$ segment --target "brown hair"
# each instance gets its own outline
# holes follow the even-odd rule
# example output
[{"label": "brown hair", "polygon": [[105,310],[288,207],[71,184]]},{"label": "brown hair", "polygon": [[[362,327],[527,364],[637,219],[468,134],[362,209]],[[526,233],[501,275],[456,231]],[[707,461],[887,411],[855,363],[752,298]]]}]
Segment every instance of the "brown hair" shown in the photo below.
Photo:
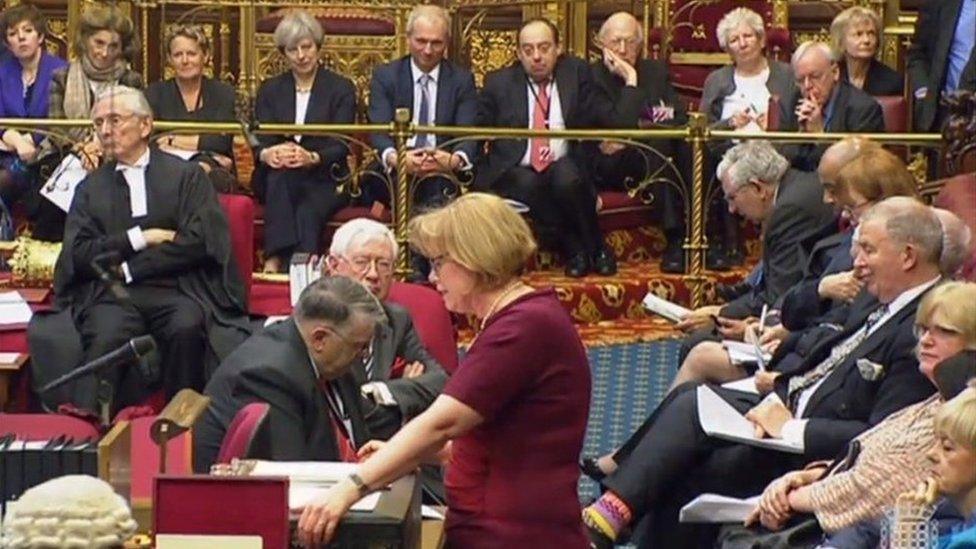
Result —
[{"label": "brown hair", "polygon": [[866,149],[859,155],[844,166],[837,174],[836,183],[843,196],[849,196],[850,191],[854,190],[868,200],[876,201],[895,196],[917,197],[917,183],[901,159],[881,147],[872,147]]},{"label": "brown hair", "polygon": [[25,3],[10,7],[0,14],[0,31],[5,41],[7,30],[12,27],[24,21],[29,21],[38,33],[38,34],[46,36],[48,31],[46,18],[38,8],[32,4]]},{"label": "brown hair", "polygon": [[115,6],[101,4],[97,4],[85,11],[81,17],[79,31],[74,43],[75,53],[80,56],[85,54],[87,47],[87,41],[93,34],[104,30],[116,32],[120,37],[123,58],[132,62],[139,50],[139,46],[133,22],[123,11]]}]

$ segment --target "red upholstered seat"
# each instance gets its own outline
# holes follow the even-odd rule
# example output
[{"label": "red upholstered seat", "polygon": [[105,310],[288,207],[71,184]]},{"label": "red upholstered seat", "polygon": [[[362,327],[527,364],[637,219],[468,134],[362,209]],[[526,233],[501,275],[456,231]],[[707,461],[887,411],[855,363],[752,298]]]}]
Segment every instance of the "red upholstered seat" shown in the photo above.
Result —
[{"label": "red upholstered seat", "polygon": [[[159,471],[160,461],[160,453],[158,445],[150,438],[151,427],[157,417],[153,415],[140,417],[130,420],[131,438],[130,461],[132,465],[131,478],[131,497],[133,504],[148,505],[152,500],[153,482]],[[167,447],[167,474],[187,475],[192,473],[192,438],[190,432],[186,432],[168,441]]]},{"label": "red upholstered seat", "polygon": [[443,299],[435,290],[425,286],[407,283],[393,282],[388,300],[400,305],[408,310],[422,342],[430,353],[449,373],[453,373],[458,363],[456,333],[451,317],[444,304]]},{"label": "red upholstered seat", "polygon": [[[392,35],[396,33],[395,23],[392,19],[372,10],[357,8],[325,8],[303,7],[303,9],[315,17],[322,26],[326,35],[356,35],[379,36]],[[274,11],[256,22],[256,31],[263,33],[273,33],[279,22],[291,11],[296,8],[282,8]]]},{"label": "red upholstered seat", "polygon": [[[942,183],[941,188],[934,201],[935,206],[946,209],[955,213],[966,223],[976,236],[976,173],[967,173],[948,178]],[[976,282],[976,248],[974,248],[969,258],[962,266],[960,276],[967,280]],[[938,181],[931,184],[937,185]]]},{"label": "red upholstered seat", "polygon": [[908,103],[904,96],[876,96],[874,97],[882,107],[885,125],[885,131],[888,133],[903,133],[909,131],[908,122]]},{"label": "red upholstered seat", "polygon": [[219,200],[228,220],[232,250],[245,286],[245,290],[249,295],[254,264],[254,233],[255,205],[253,199],[245,195],[219,194]]},{"label": "red upholstered seat", "polygon": [[18,440],[48,440],[64,435],[77,441],[87,439],[97,440],[101,437],[98,429],[90,423],[79,418],[57,414],[0,414],[0,436],[13,433]]},{"label": "red upholstered seat", "polygon": [[261,402],[256,402],[245,405],[238,411],[228,428],[222,441],[216,463],[229,463],[233,458],[242,459],[250,456],[252,446],[260,431],[265,426],[270,407],[269,403]]},{"label": "red upholstered seat", "polygon": [[651,205],[643,202],[638,198],[630,197],[626,192],[616,191],[603,191],[599,193],[602,204],[598,216],[598,220],[601,231],[605,234],[611,231],[628,229],[647,225],[650,220]]}]

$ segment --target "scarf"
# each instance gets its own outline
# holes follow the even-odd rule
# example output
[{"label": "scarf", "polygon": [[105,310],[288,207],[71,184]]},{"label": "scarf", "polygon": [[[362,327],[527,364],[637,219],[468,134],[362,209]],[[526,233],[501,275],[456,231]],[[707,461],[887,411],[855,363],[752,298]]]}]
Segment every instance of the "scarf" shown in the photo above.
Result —
[{"label": "scarf", "polygon": [[87,56],[82,55],[80,60],[71,62],[68,70],[64,98],[64,112],[68,119],[89,118],[92,105],[93,98],[112,85],[117,83],[122,76],[128,69],[127,63],[121,58],[111,67],[104,69],[97,69],[91,62]]}]

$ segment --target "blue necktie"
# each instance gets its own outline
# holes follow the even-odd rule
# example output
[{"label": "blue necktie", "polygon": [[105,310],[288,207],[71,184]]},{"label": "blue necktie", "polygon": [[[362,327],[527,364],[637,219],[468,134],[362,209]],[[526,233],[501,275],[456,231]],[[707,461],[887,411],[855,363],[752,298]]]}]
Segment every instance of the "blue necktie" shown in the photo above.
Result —
[{"label": "blue necktie", "polygon": [[[423,73],[420,77],[418,81],[420,85],[421,97],[418,118],[418,125],[426,126],[430,124],[430,96],[428,84],[431,80],[430,74]],[[416,148],[422,148],[427,147],[430,143],[429,134],[418,134],[415,145]]]}]

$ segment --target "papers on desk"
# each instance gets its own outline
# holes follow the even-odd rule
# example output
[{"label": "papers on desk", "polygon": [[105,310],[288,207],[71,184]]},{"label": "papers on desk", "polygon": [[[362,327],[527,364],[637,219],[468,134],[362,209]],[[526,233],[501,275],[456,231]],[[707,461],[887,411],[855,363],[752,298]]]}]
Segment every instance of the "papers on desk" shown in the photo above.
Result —
[{"label": "papers on desk", "polygon": [[732,340],[723,340],[722,345],[728,352],[730,360],[733,364],[756,363],[761,371],[764,371],[766,365],[772,359],[772,355],[764,351],[755,343],[750,343]]},{"label": "papers on desk", "polygon": [[195,150],[187,150],[171,148],[168,148],[163,151],[177,157],[185,161],[188,161],[195,156],[199,154],[199,151]]},{"label": "papers on desk", "polygon": [[[257,460],[249,476],[281,476],[289,478],[289,508],[294,512],[325,493],[336,483],[358,471],[359,465],[354,463],[334,462],[297,462]],[[368,512],[374,510],[379,500],[380,492],[374,492],[352,506],[350,510]]]},{"label": "papers on desk", "polygon": [[88,173],[84,168],[79,157],[73,154],[68,154],[62,161],[45,184],[40,190],[41,194],[65,212],[69,210],[76,189],[79,183],[87,177]]},{"label": "papers on desk", "polygon": [[689,309],[659,297],[650,291],[645,297],[642,302],[645,308],[662,317],[673,322],[679,322],[692,312]]},{"label": "papers on desk", "polygon": [[702,494],[681,508],[678,520],[683,523],[742,523],[758,505],[761,496],[758,495],[747,499],[741,499],[712,494]]},{"label": "papers on desk", "polygon": [[32,319],[32,309],[17,291],[0,293],[0,326],[15,324],[26,324]]},{"label": "papers on desk", "polygon": [[758,395],[759,393],[755,383],[755,375],[747,378],[722,384],[722,387],[725,388],[750,393]]},{"label": "papers on desk", "polygon": [[803,449],[781,439],[767,438],[756,438],[754,425],[741,414],[732,406],[707,386],[702,385],[697,388],[697,399],[699,422],[704,432],[710,436],[758,447],[799,454],[803,452]]}]

